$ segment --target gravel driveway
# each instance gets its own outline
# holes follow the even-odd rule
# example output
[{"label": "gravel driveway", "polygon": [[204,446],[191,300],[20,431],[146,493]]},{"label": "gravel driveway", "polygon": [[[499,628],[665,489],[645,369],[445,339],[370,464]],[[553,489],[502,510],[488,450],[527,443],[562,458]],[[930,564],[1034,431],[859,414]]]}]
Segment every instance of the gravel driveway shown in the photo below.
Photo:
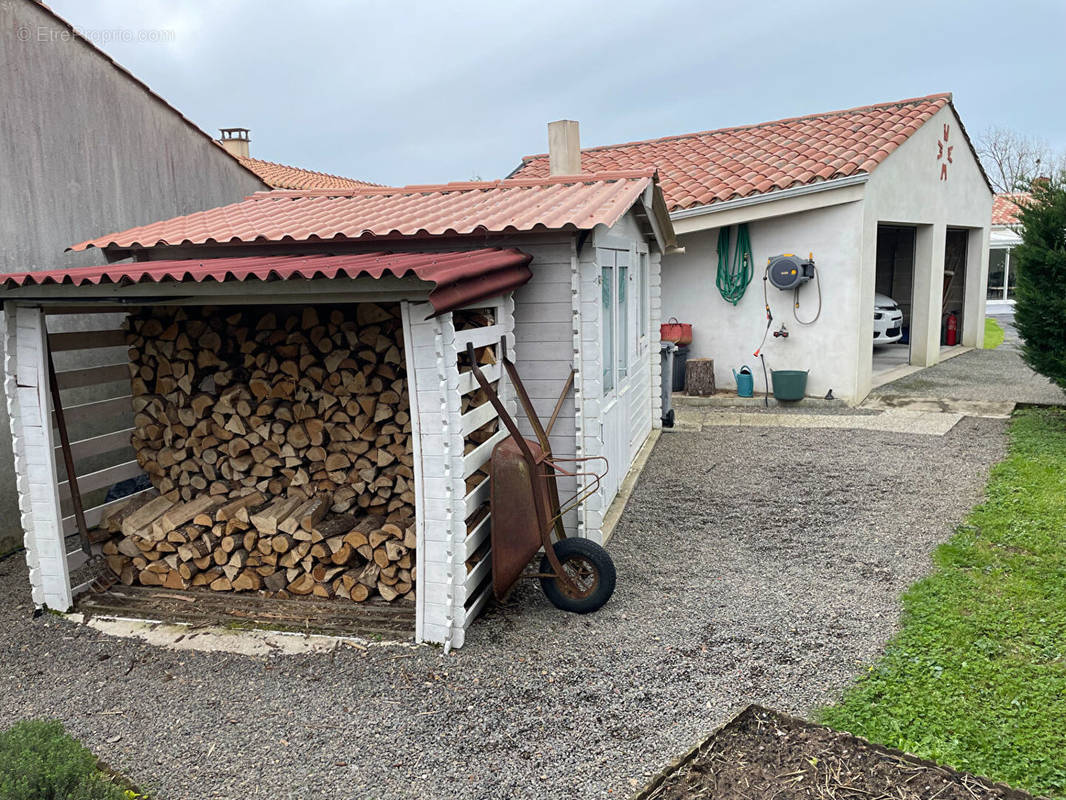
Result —
[{"label": "gravel driveway", "polygon": [[258,658],[171,651],[108,636],[48,615],[32,620],[21,557],[0,562],[0,720],[44,715],[59,717],[104,759],[168,800],[218,798],[585,798],[624,797],[739,704],[754,701],[799,714],[832,700],[895,631],[900,591],[930,568],[929,554],[980,497],[989,466],[1005,451],[1004,421],[966,418],[943,438],[868,431],[729,428],[663,434],[609,546],[620,573],[615,598],[602,612],[585,618],[558,613],[530,586],[480,620],[462,650],[445,657],[440,649],[378,646],[319,655]]}]

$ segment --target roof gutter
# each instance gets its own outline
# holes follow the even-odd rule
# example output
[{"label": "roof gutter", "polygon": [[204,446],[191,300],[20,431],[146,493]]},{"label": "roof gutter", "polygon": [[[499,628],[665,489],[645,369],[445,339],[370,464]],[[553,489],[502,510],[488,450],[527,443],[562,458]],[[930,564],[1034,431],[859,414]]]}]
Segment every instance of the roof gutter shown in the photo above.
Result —
[{"label": "roof gutter", "polygon": [[721,202],[678,210],[670,213],[671,220],[679,220],[716,213],[733,209],[756,205],[843,188],[864,184],[869,180],[870,173],[864,172],[854,175],[832,180],[798,186],[772,192],[758,194]]}]

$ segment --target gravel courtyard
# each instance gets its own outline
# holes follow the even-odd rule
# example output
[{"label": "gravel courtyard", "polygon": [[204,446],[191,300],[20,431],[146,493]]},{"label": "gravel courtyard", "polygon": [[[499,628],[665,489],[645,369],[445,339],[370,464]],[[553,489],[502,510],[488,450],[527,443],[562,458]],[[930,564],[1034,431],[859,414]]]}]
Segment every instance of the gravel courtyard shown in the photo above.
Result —
[{"label": "gravel courtyard", "polygon": [[479,621],[462,651],[393,646],[343,647],[330,655],[259,657],[170,651],[107,636],[48,614],[33,620],[21,555],[0,563],[0,719],[57,716],[105,760],[168,800],[219,798],[397,798],[624,797],[741,703],[755,701],[800,714],[829,701],[869,662],[897,626],[899,593],[930,568],[929,554],[980,497],[989,466],[1005,451],[1004,421],[966,418],[944,437],[862,431],[731,428],[663,434],[609,546],[619,572],[617,595],[601,613],[586,617],[563,615],[530,585]]}]

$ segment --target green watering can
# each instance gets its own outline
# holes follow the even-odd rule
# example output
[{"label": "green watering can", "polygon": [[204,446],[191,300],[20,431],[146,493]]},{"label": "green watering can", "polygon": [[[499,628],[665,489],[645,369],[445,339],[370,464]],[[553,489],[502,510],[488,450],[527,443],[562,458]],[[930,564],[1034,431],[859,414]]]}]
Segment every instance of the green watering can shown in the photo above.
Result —
[{"label": "green watering can", "polygon": [[739,374],[734,368],[733,373],[737,387],[737,396],[748,398],[753,397],[754,385],[753,375],[749,366],[745,365],[740,368]]}]

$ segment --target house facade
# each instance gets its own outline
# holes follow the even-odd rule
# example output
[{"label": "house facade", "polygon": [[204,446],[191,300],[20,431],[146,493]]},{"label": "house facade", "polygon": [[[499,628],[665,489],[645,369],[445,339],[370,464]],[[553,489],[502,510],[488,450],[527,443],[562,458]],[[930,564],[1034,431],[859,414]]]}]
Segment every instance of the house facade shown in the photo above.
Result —
[{"label": "house facade", "polygon": [[1018,215],[1018,203],[1026,201],[1032,196],[1028,193],[997,194],[993,206],[989,244],[989,262],[986,309],[989,314],[1012,313],[1014,304],[1014,292],[1016,284],[1016,274],[1012,267],[1011,258],[1013,249],[1021,243]]},{"label": "house facade", "polygon": [[[979,346],[982,338],[992,192],[949,95],[933,96],[747,126],[582,150],[581,169],[657,167],[680,247],[663,259],[663,317],[693,324],[693,339],[688,358],[714,358],[716,383],[721,387],[735,386],[733,371],[748,364],[763,382],[756,352],[763,354],[768,369],[808,370],[807,395],[861,401],[872,388],[879,355],[893,353],[890,362],[926,366],[939,362],[947,327],[955,326],[956,345]],[[784,292],[763,280],[769,258],[784,253],[813,257],[816,278]],[[742,225],[751,243],[750,284],[734,305],[716,287],[720,261],[727,272],[734,262]],[[902,311],[901,342],[884,348],[874,339],[876,295],[891,297]],[[548,157],[528,156],[513,175],[531,177],[547,170]],[[719,254],[722,230],[730,231],[731,251]]]}]

